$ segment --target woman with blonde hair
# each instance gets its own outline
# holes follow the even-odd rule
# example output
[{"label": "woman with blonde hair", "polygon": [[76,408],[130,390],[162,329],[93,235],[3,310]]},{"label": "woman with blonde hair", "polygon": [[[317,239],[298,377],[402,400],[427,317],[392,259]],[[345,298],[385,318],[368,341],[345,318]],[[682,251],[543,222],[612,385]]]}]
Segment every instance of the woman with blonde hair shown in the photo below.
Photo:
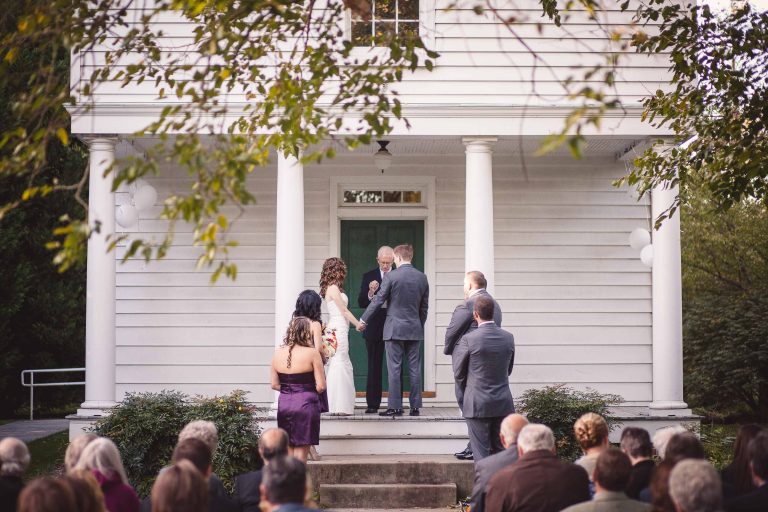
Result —
[{"label": "woman with blonde hair", "polygon": [[88,444],[98,438],[97,434],[89,433],[85,433],[78,436],[70,442],[66,450],[64,458],[65,470],[67,472],[73,471],[83,451]]},{"label": "woman with blonde hair", "polygon": [[594,494],[594,486],[593,475],[599,455],[606,450],[609,444],[609,431],[607,423],[603,417],[597,414],[589,412],[583,415],[574,423],[574,431],[576,439],[583,451],[584,455],[575,462],[586,470],[589,476],[591,493]]},{"label": "woman with blonde hair", "polygon": [[326,331],[335,331],[337,343],[336,353],[329,361],[327,371],[328,385],[328,409],[331,414],[340,415],[350,415],[354,414],[355,398],[355,391],[353,369],[349,354],[349,324],[352,323],[356,328],[361,324],[348,309],[348,298],[344,291],[343,287],[347,272],[347,265],[341,258],[334,257],[326,259],[321,272],[320,283],[320,294],[327,304],[329,319],[326,327]]},{"label": "woman with blonde hair", "polygon": [[138,512],[140,508],[140,502],[136,493],[129,483],[121,459],[120,454],[115,444],[107,438],[98,438],[87,445],[80,456],[74,469],[83,469],[91,471],[97,480],[104,495],[106,507],[110,512]]},{"label": "woman with blonde hair", "polygon": [[320,417],[319,396],[326,388],[322,359],[314,344],[310,320],[304,317],[294,317],[291,322],[285,336],[283,345],[275,351],[271,365],[271,384],[273,389],[280,392],[278,403],[277,419],[278,427],[283,429],[288,433],[290,454],[306,462],[310,446],[319,444]]}]

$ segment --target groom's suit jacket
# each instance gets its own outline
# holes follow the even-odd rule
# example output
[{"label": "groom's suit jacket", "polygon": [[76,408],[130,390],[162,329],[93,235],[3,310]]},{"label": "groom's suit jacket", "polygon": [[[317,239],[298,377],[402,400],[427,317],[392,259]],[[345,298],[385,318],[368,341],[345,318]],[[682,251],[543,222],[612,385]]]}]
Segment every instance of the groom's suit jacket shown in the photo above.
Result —
[{"label": "groom's suit jacket", "polygon": [[513,398],[510,390],[508,378],[512,371],[514,363],[515,347],[513,335],[490,322],[482,325],[462,338],[456,347],[453,356],[453,369],[456,382],[463,392],[463,402],[459,404],[464,417],[472,419],[502,417],[514,412]]},{"label": "groom's suit jacket", "polygon": [[381,287],[361,317],[361,320],[368,324],[370,320],[386,301],[388,305],[383,334],[383,339],[387,341],[392,340],[415,341],[424,339],[424,324],[427,319],[429,287],[426,275],[409,264],[404,264],[389,272],[382,282]]},{"label": "groom's suit jacket", "polygon": [[[386,315],[386,309],[380,309],[378,312],[370,317],[370,321],[362,334],[366,340],[374,342],[381,342],[383,339],[383,331]],[[368,298],[369,284],[375,280],[380,286],[382,281],[381,271],[378,267],[363,275],[360,291],[358,297],[358,305],[362,308],[367,308],[371,302]],[[374,296],[381,291],[381,285],[374,294]]]},{"label": "groom's suit jacket", "polygon": [[494,300],[494,313],[493,320],[497,326],[501,327],[502,321],[502,312],[499,305],[487,291],[486,289],[480,289],[455,308],[445,334],[444,354],[448,355],[452,354],[457,343],[463,336],[477,328],[477,323],[474,319],[473,315],[474,303],[477,298],[484,296]]}]

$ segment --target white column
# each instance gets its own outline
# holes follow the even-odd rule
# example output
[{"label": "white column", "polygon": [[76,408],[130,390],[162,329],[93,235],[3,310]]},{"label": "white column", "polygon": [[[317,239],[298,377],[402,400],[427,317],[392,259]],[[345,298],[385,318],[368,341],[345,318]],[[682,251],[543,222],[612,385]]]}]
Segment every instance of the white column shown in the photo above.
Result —
[{"label": "white column", "polygon": [[99,415],[103,409],[115,405],[115,272],[116,262],[114,253],[108,251],[107,237],[115,233],[115,196],[112,190],[113,172],[104,177],[105,171],[114,163],[116,138],[106,137],[88,138],[89,154],[89,203],[88,222],[92,229],[96,223],[100,223],[99,233],[94,232],[88,240],[87,253],[86,324],[86,375],[85,400],[77,414],[86,415]]},{"label": "white column", "polygon": [[466,149],[465,236],[465,271],[477,270],[483,272],[488,282],[488,290],[492,295],[495,286],[493,190],[492,155],[492,144],[497,141],[497,137],[466,137],[462,139]]},{"label": "white column", "polygon": [[[683,400],[682,304],[681,259],[680,236],[680,210],[673,217],[665,220],[659,230],[653,232],[652,308],[653,364],[653,401],[649,408],[666,410],[687,409],[687,405]],[[672,204],[678,193],[678,187],[667,188],[657,187],[652,190],[652,219],[654,220]]]},{"label": "white column", "polygon": [[304,205],[304,193],[303,166],[296,157],[291,156],[285,157],[281,151],[278,156],[276,219],[276,240],[275,263],[276,267],[275,298],[275,344],[279,345],[292,315],[297,297],[304,288],[305,268]]}]

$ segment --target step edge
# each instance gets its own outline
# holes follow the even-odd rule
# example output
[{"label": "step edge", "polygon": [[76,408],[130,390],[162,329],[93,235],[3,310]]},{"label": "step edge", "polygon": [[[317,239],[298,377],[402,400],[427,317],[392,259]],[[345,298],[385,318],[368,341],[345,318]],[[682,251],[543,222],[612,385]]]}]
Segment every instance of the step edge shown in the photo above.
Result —
[{"label": "step edge", "polygon": [[319,484],[319,489],[328,488],[346,489],[353,488],[398,488],[403,487],[414,488],[457,489],[458,487],[456,483],[448,482],[449,483],[435,484],[424,484],[402,483],[390,483],[344,484],[339,483],[333,484]]}]

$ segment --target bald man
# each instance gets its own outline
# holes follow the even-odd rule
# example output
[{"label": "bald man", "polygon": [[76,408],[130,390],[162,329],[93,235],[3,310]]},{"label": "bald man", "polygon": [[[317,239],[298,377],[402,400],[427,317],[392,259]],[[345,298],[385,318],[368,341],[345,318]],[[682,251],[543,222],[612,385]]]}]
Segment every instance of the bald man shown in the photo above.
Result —
[{"label": "bald man", "polygon": [[529,422],[525,417],[514,412],[506,417],[501,424],[499,437],[504,450],[478,461],[475,465],[475,478],[471,502],[473,512],[483,512],[486,486],[492,477],[501,469],[510,465],[518,459],[517,440],[518,434]]},{"label": "bald man", "polygon": [[[367,414],[377,414],[381,404],[382,394],[382,386],[383,360],[385,345],[383,338],[383,330],[386,317],[387,306],[386,304],[369,319],[366,329],[362,333],[366,343],[368,366],[366,389]],[[362,308],[367,308],[379,290],[382,281],[392,268],[394,257],[393,249],[388,246],[381,246],[377,254],[377,267],[363,275],[360,291],[358,297],[358,305]]]},{"label": "bald man", "polygon": [[[263,470],[259,470],[236,476],[235,481],[235,496],[242,512],[260,512],[259,505],[261,501],[260,487],[262,482]],[[272,428],[264,431],[258,441],[258,452],[266,467],[272,459],[288,456],[288,435],[286,431],[279,428]]]}]

